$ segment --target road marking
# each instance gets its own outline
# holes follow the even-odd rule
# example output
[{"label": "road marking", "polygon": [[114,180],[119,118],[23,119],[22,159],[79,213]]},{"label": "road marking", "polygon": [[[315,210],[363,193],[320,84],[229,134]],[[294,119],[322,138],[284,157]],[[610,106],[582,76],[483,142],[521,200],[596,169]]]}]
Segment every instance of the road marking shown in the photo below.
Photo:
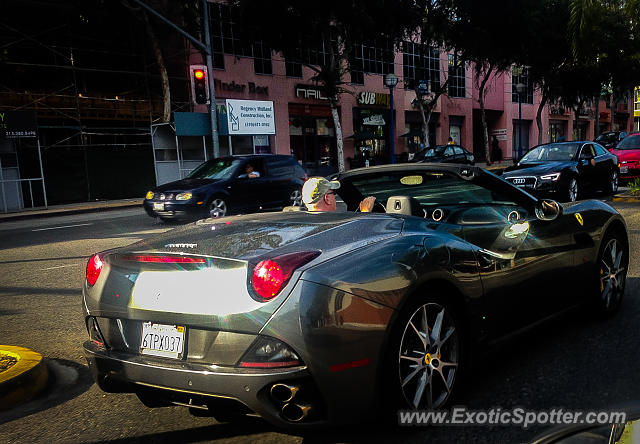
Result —
[{"label": "road marking", "polygon": [[72,264],[57,266],[44,268],[43,271],[46,270],[50,270],[62,268],[75,266],[82,265],[81,263],[75,263],[77,264]]},{"label": "road marking", "polygon": [[55,227],[44,228],[36,229],[32,229],[31,232],[40,231],[50,230],[67,228],[85,226],[92,225],[92,223],[87,223],[83,224],[79,224],[63,226]]}]

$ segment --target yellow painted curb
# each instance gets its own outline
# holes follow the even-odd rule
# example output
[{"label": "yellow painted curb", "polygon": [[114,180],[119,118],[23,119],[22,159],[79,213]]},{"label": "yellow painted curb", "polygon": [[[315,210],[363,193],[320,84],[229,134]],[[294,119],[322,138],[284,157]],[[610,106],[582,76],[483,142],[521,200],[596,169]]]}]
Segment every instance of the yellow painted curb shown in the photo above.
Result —
[{"label": "yellow painted curb", "polygon": [[7,355],[17,359],[16,363],[4,371],[0,371],[0,410],[8,409],[20,403],[28,401],[38,394],[46,385],[48,380],[48,373],[46,365],[42,362],[42,355],[23,347],[3,345],[0,345],[0,355]]}]

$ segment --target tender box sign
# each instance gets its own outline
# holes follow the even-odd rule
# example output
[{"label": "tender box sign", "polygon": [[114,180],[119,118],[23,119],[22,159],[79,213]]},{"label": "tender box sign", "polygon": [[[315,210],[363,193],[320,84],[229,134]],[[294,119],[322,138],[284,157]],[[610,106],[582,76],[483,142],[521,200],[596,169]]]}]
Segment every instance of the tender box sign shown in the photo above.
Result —
[{"label": "tender box sign", "polygon": [[258,135],[275,134],[275,123],[273,101],[267,101],[237,100],[228,99],[226,101],[227,110],[228,128],[230,134],[245,135]]}]

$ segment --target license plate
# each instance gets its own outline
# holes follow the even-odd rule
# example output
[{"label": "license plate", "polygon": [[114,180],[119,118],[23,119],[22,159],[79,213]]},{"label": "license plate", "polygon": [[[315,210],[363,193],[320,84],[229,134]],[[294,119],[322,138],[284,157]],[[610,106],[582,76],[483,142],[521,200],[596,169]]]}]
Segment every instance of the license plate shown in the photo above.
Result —
[{"label": "license plate", "polygon": [[624,166],[620,168],[620,173],[627,173],[628,171],[628,167],[626,166]]},{"label": "license plate", "polygon": [[153,203],[153,209],[157,211],[164,211],[165,207],[164,203]]},{"label": "license plate", "polygon": [[183,351],[185,327],[181,326],[160,324],[143,322],[140,350],[142,354],[173,358],[181,358]]}]

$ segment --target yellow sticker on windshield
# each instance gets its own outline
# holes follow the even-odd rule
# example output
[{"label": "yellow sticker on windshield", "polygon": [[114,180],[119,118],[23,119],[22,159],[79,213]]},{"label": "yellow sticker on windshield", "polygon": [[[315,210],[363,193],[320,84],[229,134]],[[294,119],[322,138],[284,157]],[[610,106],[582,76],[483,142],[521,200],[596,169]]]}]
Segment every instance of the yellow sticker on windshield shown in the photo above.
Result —
[{"label": "yellow sticker on windshield", "polygon": [[401,184],[406,185],[419,185],[423,183],[423,176],[419,175],[415,175],[413,176],[405,176],[400,179]]},{"label": "yellow sticker on windshield", "polygon": [[580,213],[576,213],[575,216],[580,225],[583,226],[584,222],[582,217]]}]

